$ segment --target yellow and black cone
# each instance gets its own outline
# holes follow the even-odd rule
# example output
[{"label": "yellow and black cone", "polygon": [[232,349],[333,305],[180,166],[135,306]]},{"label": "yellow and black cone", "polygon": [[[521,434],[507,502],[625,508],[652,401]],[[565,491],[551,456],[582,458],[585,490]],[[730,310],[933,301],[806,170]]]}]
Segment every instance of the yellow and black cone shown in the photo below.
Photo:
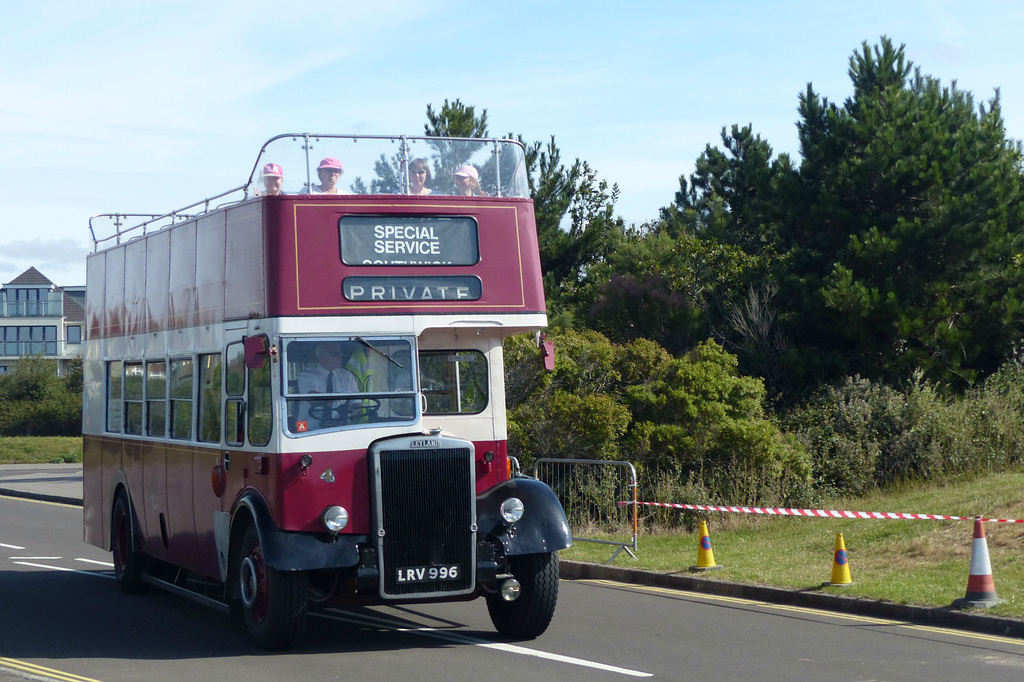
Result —
[{"label": "yellow and black cone", "polygon": [[722,567],[716,564],[706,522],[701,520],[700,529],[700,535],[697,564],[689,567],[691,571],[701,571],[718,569]]},{"label": "yellow and black cone", "polygon": [[849,562],[842,533],[836,536],[831,581],[824,584],[834,586],[847,586],[853,584],[849,567]]}]

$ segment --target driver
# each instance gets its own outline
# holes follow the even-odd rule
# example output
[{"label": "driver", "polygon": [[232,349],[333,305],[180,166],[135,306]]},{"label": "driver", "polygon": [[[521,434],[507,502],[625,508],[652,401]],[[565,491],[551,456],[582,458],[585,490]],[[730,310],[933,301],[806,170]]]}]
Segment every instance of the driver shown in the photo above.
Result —
[{"label": "driver", "polygon": [[[299,374],[297,381],[299,393],[308,394],[320,393],[324,394],[357,393],[358,388],[355,376],[344,367],[351,355],[352,349],[341,342],[320,342],[315,346],[314,353],[317,365]],[[300,430],[310,431],[347,423],[349,404],[345,401],[304,401],[300,406],[297,421]]]}]

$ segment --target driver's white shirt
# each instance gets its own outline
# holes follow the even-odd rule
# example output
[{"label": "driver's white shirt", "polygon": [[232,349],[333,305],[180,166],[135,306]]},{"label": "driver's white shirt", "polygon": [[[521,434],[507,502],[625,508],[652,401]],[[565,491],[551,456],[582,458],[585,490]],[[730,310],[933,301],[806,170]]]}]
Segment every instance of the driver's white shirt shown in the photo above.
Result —
[{"label": "driver's white shirt", "polygon": [[[334,393],[355,393],[359,391],[355,377],[349,370],[338,368],[330,372],[318,364],[314,368],[306,370],[299,374],[297,381],[298,387],[298,392],[303,394],[326,393],[327,378],[329,374],[333,374]],[[306,422],[306,430],[315,430],[320,428],[320,420],[309,416],[309,410],[315,403],[304,401],[300,404],[296,422]],[[342,401],[334,401],[331,406],[337,406]]]}]

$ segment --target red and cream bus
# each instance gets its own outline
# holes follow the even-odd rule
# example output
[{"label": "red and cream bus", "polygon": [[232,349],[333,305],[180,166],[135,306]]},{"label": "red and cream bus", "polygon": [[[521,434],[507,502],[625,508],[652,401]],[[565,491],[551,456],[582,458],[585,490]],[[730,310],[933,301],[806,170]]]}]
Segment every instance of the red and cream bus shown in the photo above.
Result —
[{"label": "red and cream bus", "polygon": [[97,215],[89,222],[96,248],[87,261],[87,338],[84,365],[84,537],[87,542],[112,551],[117,582],[128,593],[151,582],[239,615],[263,648],[289,648],[300,640],[310,608],[484,598],[495,629],[511,638],[534,638],[548,627],[558,598],[558,551],[572,544],[566,517],[550,488],[522,475],[507,454],[502,345],[508,335],[543,330],[546,320],[533,207],[528,195],[523,147],[510,140],[288,134],[266,142],[245,185],[202,202],[125,228],[129,214]]}]

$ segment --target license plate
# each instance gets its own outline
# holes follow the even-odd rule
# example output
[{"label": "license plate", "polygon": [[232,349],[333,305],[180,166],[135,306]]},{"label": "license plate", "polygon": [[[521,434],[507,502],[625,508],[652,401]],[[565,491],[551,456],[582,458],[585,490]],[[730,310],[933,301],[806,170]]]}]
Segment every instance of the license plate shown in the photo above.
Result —
[{"label": "license plate", "polygon": [[457,579],[460,574],[460,565],[442,565],[440,566],[406,567],[397,569],[397,583],[402,584],[448,580]]}]

